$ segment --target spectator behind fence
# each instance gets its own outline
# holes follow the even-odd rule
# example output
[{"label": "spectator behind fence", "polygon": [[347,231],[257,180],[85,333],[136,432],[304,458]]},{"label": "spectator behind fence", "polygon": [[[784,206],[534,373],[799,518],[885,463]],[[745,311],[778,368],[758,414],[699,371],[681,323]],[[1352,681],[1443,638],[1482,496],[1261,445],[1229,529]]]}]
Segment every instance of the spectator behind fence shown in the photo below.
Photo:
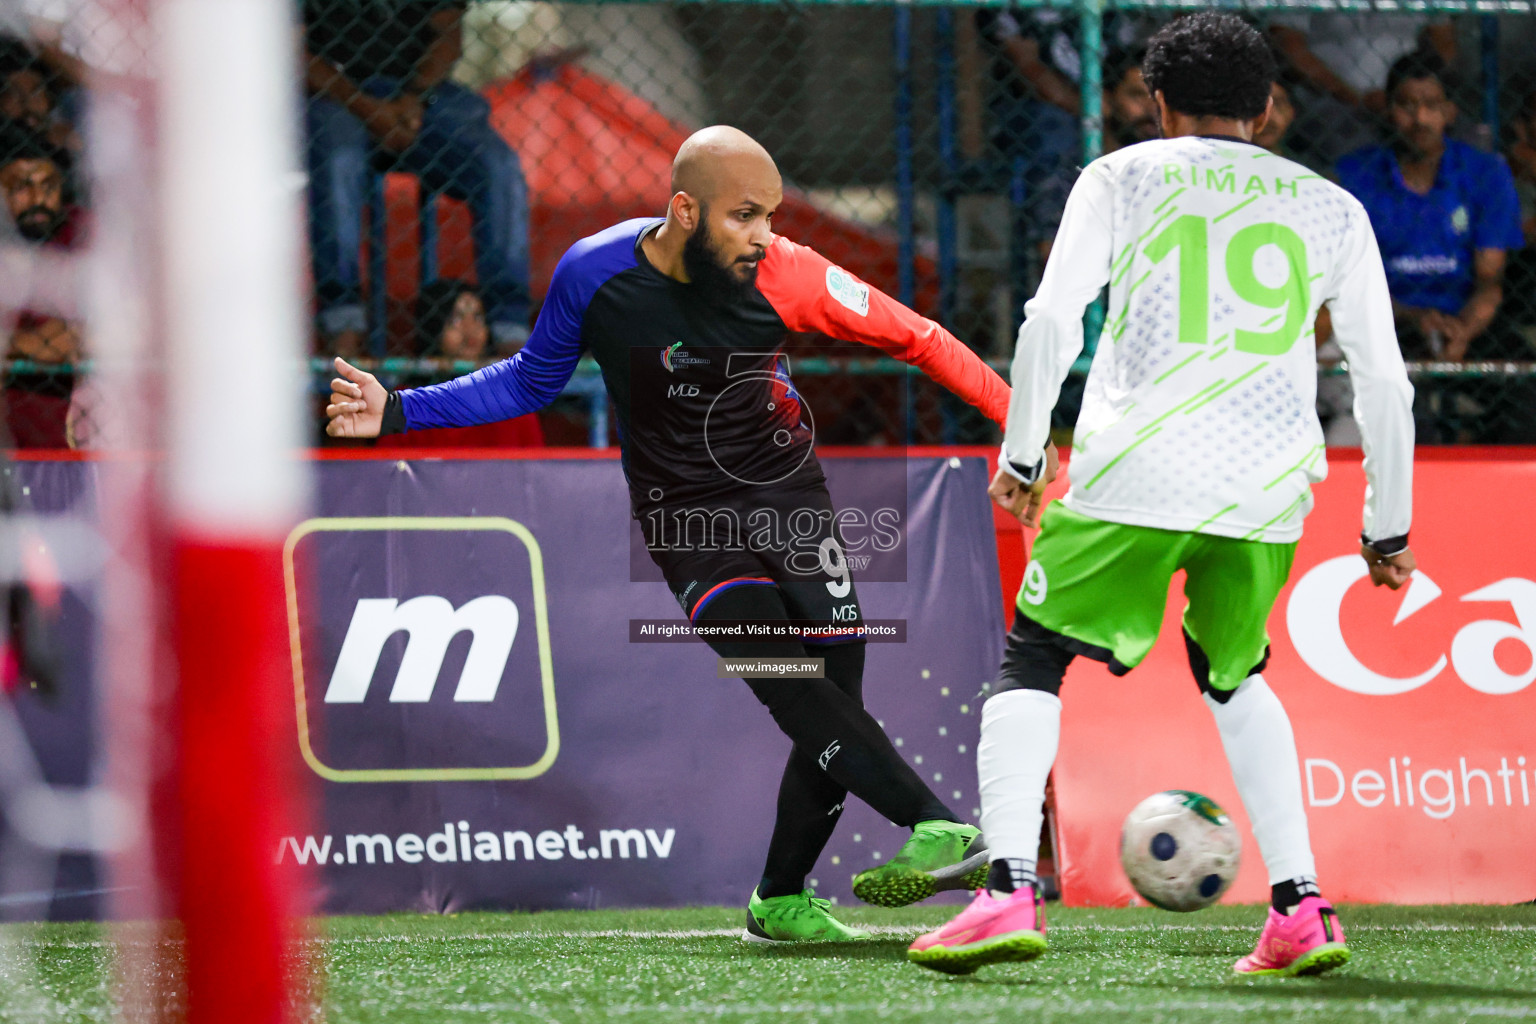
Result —
[{"label": "spectator behind fence", "polygon": [[[320,330],[328,345],[344,355],[360,349],[366,329],[359,255],[370,170],[393,169],[416,175],[425,187],[467,201],[472,215],[476,273],[488,306],[491,336],[499,346],[512,347],[528,336],[528,193],[518,157],[489,124],[489,105],[482,97],[447,79],[461,52],[461,19],[467,0],[302,0],[305,34],[310,224]],[[376,267],[371,272],[378,288],[385,275]]]},{"label": "spectator behind fence", "polygon": [[1455,26],[1447,19],[1428,15],[1348,11],[1274,16],[1268,19],[1271,43],[1281,58],[1282,67],[1293,77],[1304,95],[1292,97],[1297,105],[1297,143],[1308,163],[1330,167],[1343,154],[1367,143],[1374,135],[1377,117],[1385,111],[1388,98],[1382,86],[1393,63],[1416,50],[1430,50],[1449,63],[1456,58]]},{"label": "spectator behind fence", "polygon": [[1523,300],[1510,303],[1510,315],[1527,344],[1521,358],[1536,358],[1536,91],[1525,96],[1511,126],[1511,143],[1507,153],[1508,161],[1512,169],[1520,202],[1520,214],[1525,246],[1511,257],[1506,278],[1509,292]]},{"label": "spectator behind fence", "polygon": [[[18,448],[56,448],[69,446],[69,416],[74,373],[50,371],[51,366],[73,363],[80,358],[81,343],[79,326],[55,315],[23,310],[10,327],[6,357],[42,365],[19,372],[8,370],[4,387],[5,415],[12,443]],[[73,249],[81,240],[83,212],[65,202],[65,171],[69,161],[38,135],[12,123],[0,131],[0,180],[12,226],[24,244]]]},{"label": "spectator behind fence", "polygon": [[1286,85],[1277,80],[1271,86],[1271,107],[1269,116],[1254,137],[1254,143],[1279,156],[1294,160],[1299,159],[1285,142],[1296,117],[1296,110],[1289,90]]},{"label": "spectator behind fence", "polygon": [[1390,70],[1386,87],[1393,138],[1390,144],[1367,147],[1339,161],[1339,182],[1359,199],[1368,211],[1385,264],[1405,356],[1459,361],[1483,348],[1479,343],[1503,301],[1501,282],[1507,252],[1523,245],[1514,181],[1504,160],[1445,136],[1456,110],[1449,100],[1443,61],[1432,53],[1418,52],[1400,59]]},{"label": "spectator behind fence", "polygon": [[[458,280],[439,280],[424,285],[418,303],[417,325],[422,354],[463,362],[478,363],[485,358],[489,345],[489,334],[482,300],[473,286]],[[544,446],[543,433],[537,415],[530,414],[509,420],[469,427],[433,429],[383,437],[377,442],[380,447],[417,447],[440,448],[473,447],[523,448]]]},{"label": "spectator behind fence", "polygon": [[[1105,154],[1159,136],[1156,105],[1146,85],[1141,69],[1144,47],[1129,50],[1115,50],[1106,55],[1103,70],[1103,93],[1102,106],[1103,126],[1102,147]],[[1068,197],[1079,174],[1079,162],[1075,160],[1066,163],[1039,184],[1035,218],[1046,236],[1040,243],[1041,260],[1047,258]]]},{"label": "spectator behind fence", "polygon": [[1506,155],[1514,175],[1521,206],[1522,227],[1528,245],[1536,245],[1536,91],[1525,96],[1517,113],[1511,124],[1511,143]]},{"label": "spectator behind fence", "polygon": [[23,40],[0,34],[0,121],[21,126],[41,136],[53,146],[73,152],[79,150],[79,140],[70,122],[59,107],[57,91],[59,77]]},{"label": "spectator behind fence", "polygon": [[[1022,164],[1026,206],[1046,218],[1045,240],[1052,236],[1060,211],[1050,220],[1049,203],[1061,203],[1045,190],[1064,173],[1074,179],[1081,163],[1079,19],[1075,13],[1053,10],[1010,7],[1002,9],[981,9],[976,15],[978,30],[994,55],[989,105],[993,143],[1005,158]],[[1145,18],[1113,10],[1103,16],[1103,42],[1107,51],[1130,53],[1151,34]]]}]

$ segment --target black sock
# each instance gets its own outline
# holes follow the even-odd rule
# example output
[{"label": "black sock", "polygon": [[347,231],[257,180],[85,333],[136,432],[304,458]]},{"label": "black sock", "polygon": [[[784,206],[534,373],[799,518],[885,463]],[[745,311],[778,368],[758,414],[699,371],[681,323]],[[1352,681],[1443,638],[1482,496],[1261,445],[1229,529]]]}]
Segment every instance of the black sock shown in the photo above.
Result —
[{"label": "black sock", "polygon": [[[786,765],[778,794],[776,820],[758,892],[760,898],[799,894],[805,887],[805,879],[814,866],[840,818],[847,791],[821,769],[814,759],[795,747]],[[861,644],[831,645],[821,651],[826,677],[848,696],[862,705],[862,679],[866,648]]]},{"label": "black sock", "polygon": [[1300,877],[1272,885],[1272,906],[1278,913],[1289,915],[1306,896],[1319,896],[1320,892],[1315,879]]},{"label": "black sock", "polygon": [[1001,858],[991,861],[985,887],[996,892],[1011,893],[1029,886],[1038,886],[1036,872],[1028,866],[1024,860],[1017,858]]},{"label": "black sock", "polygon": [[846,790],[821,769],[815,760],[796,747],[792,750],[783,774],[778,794],[776,818],[762,878],[757,889],[759,898],[795,895],[804,890],[806,877],[814,866],[841,816]]},{"label": "black sock", "polygon": [[[783,732],[830,778],[898,826],[910,827],[923,820],[960,821],[903,759],[863,704],[830,676],[819,679],[748,679],[748,686],[769,711]],[[698,620],[789,620],[777,587],[747,586],[724,592],[708,605]],[[821,656],[830,667],[841,667],[862,674],[862,650],[856,655],[839,653],[839,648],[851,649],[862,645],[836,645],[810,652],[797,643],[718,643],[710,645],[723,657]]]},{"label": "black sock", "polygon": [[825,679],[748,680],[755,695],[767,706],[776,723],[830,778],[898,826],[910,827],[923,820],[959,820],[904,761],[871,715]]}]

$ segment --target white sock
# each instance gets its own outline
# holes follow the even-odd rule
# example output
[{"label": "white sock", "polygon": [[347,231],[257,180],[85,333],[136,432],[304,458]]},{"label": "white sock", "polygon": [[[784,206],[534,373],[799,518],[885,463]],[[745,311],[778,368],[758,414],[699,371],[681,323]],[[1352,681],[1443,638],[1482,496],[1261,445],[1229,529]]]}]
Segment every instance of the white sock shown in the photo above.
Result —
[{"label": "white sock", "polygon": [[1224,705],[1205,695],[1204,699],[1213,713],[1238,792],[1250,822],[1272,885],[1297,878],[1316,878],[1302,795],[1302,785],[1293,731],[1286,710],[1260,674],[1254,674],[1243,681]]},{"label": "white sock", "polygon": [[1010,690],[987,699],[983,707],[981,733],[977,759],[981,807],[981,827],[992,859],[1006,858],[1023,862],[1031,872],[1036,866],[1043,820],[1043,802],[1047,779],[1057,753],[1060,730],[1061,701],[1058,696],[1039,690]]}]

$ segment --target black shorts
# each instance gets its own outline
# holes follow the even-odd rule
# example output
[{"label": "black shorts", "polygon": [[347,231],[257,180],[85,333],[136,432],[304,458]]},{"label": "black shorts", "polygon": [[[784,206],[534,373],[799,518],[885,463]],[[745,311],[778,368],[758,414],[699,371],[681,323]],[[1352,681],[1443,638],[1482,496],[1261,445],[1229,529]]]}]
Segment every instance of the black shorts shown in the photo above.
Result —
[{"label": "black shorts", "polygon": [[856,624],[864,621],[830,498],[824,483],[798,488],[753,487],[740,493],[690,505],[647,509],[640,518],[648,550],[689,619],[695,622],[709,604],[730,589],[746,586],[777,586],[792,620],[815,626]]}]

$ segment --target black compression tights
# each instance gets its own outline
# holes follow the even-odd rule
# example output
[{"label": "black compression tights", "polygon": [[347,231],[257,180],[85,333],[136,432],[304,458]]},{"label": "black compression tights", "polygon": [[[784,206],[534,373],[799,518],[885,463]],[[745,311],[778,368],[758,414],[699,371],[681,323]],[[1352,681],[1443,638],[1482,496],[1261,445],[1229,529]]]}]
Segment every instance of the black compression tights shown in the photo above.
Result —
[{"label": "black compression tights", "polygon": [[[721,657],[824,657],[824,679],[750,679],[745,681],[794,744],[782,776],[773,835],[758,894],[764,898],[798,893],[835,827],[846,795],[850,792],[897,825],[909,827],[922,820],[959,820],[902,759],[861,701],[865,646],[860,643],[807,647],[795,642],[713,642],[711,646]],[[725,592],[709,603],[699,617],[700,622],[732,620],[786,621],[790,618],[777,587],[744,585]]]}]

